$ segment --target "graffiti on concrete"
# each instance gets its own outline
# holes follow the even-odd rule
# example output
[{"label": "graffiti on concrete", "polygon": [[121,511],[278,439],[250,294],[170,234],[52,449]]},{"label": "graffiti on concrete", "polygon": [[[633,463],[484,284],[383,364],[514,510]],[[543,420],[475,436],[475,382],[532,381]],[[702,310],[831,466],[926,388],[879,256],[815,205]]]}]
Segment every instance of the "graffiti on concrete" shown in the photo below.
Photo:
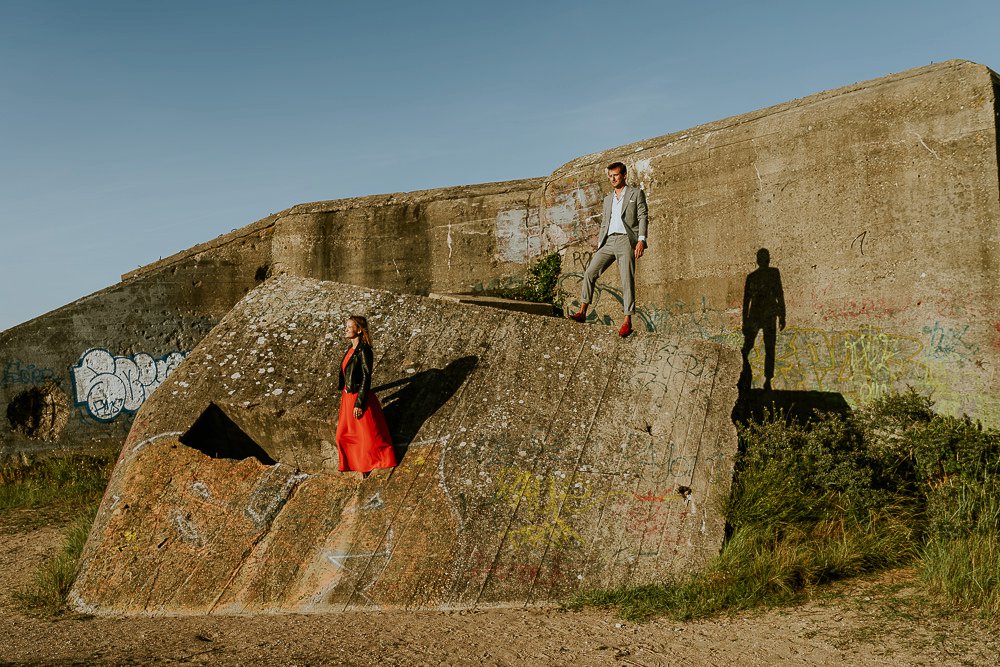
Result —
[{"label": "graffiti on concrete", "polygon": [[[865,327],[849,331],[834,331],[788,328],[778,338],[776,376],[786,389],[838,391],[862,401],[879,398],[907,384],[917,387],[929,387],[931,380],[931,369],[920,360],[924,352],[924,345],[919,339],[885,331],[874,327]],[[750,360],[752,365],[762,365],[764,355],[758,355]]]},{"label": "graffiti on concrete", "polygon": [[497,242],[496,259],[502,261],[524,263],[543,254],[583,238],[587,232],[587,223],[596,217],[603,194],[599,184],[589,184],[570,188],[563,192],[551,194],[551,200],[541,211],[537,208],[529,207],[502,210],[497,214],[495,222],[495,234]]},{"label": "graffiti on concrete", "polygon": [[84,408],[90,417],[102,422],[110,422],[124,412],[135,413],[155,389],[172,373],[186,356],[187,352],[173,352],[156,359],[147,353],[138,353],[129,357],[114,355],[106,349],[92,348],[82,354],[77,364],[70,368],[75,404]]},{"label": "graffiti on concrete", "polygon": [[[573,525],[581,517],[608,503],[615,505],[614,515],[625,513],[629,520],[625,523],[629,529],[641,533],[647,532],[649,516],[655,515],[664,521],[666,510],[651,513],[648,509],[650,503],[656,504],[668,500],[683,499],[683,496],[671,491],[646,490],[642,494],[618,490],[597,492],[586,481],[569,479],[569,474],[556,471],[550,474],[541,475],[529,470],[517,468],[503,468],[498,475],[495,498],[516,512],[533,518],[520,525],[512,526],[507,532],[507,539],[512,549],[549,545],[559,547],[584,544],[584,539]],[[677,465],[684,465],[682,458]]]},{"label": "graffiti on concrete", "polygon": [[551,475],[537,476],[533,471],[515,468],[503,468],[497,478],[496,498],[516,512],[522,506],[538,520],[508,530],[508,539],[513,548],[551,543],[557,547],[572,543],[582,544],[582,538],[571,524],[572,515],[595,505],[600,499],[594,498],[589,486],[568,487]]},{"label": "graffiti on concrete", "polygon": [[310,476],[288,465],[280,463],[267,467],[266,471],[258,480],[248,497],[245,514],[260,530],[267,530],[277,515],[287,502],[295,488]]},{"label": "graffiti on concrete", "polygon": [[[322,582],[306,604],[308,609],[320,609],[331,602],[330,597],[340,586],[351,590],[350,597],[359,596],[368,605],[378,607],[377,602],[369,594],[386,570],[393,556],[396,538],[389,520],[384,511],[386,506],[380,494],[376,493],[363,502],[359,495],[355,495],[349,504],[342,509],[340,521],[333,535],[333,543],[320,552],[320,559],[317,565],[319,578]],[[378,526],[371,534],[382,537],[377,544],[362,545],[355,542],[358,528],[363,525]]]},{"label": "graffiti on concrete", "polygon": [[[703,297],[699,306],[680,301],[657,306],[637,305],[632,325],[652,332],[693,336],[737,347],[743,341],[739,331],[730,326],[730,318],[724,312],[708,307],[707,299]],[[611,325],[622,318],[624,300],[621,290],[608,284],[599,282],[595,285],[593,301],[588,311],[588,321]],[[563,306],[567,310],[577,310],[579,306],[580,285],[583,278],[583,272],[567,272],[559,278],[558,289],[570,297]],[[573,262],[582,261],[590,255],[585,252],[577,252],[578,258]]]},{"label": "graffiti on concrete", "polygon": [[561,568],[558,562],[539,563],[516,561],[511,562],[503,561],[497,562],[493,554],[477,551],[470,560],[467,576],[473,580],[481,580],[488,577],[495,582],[508,583],[515,585],[531,584],[545,588],[551,588],[574,579],[572,573]]},{"label": "graffiti on concrete", "polygon": [[929,336],[929,352],[935,358],[950,358],[965,361],[979,352],[979,347],[973,343],[968,342],[964,339],[969,330],[970,325],[958,326],[947,326],[936,320],[933,326],[923,326],[923,332]]},{"label": "graffiti on concrete", "polygon": [[[643,356],[636,372],[630,381],[636,393],[647,393],[654,397],[662,395],[668,388],[668,384],[673,380],[674,375],[681,374],[696,378],[702,377],[707,372],[704,359],[693,353],[682,349],[680,345],[673,343],[667,343],[655,349],[648,349]],[[661,370],[667,367],[671,368],[672,374],[666,374]]]},{"label": "graffiti on concrete", "polygon": [[17,360],[11,360],[6,364],[0,381],[0,385],[6,386],[19,385],[40,385],[57,378],[56,370]]},{"label": "graffiti on concrete", "polygon": [[[970,326],[936,323],[922,328],[926,338],[904,335],[872,326],[862,326],[846,330],[789,327],[778,334],[774,376],[780,387],[787,390],[837,391],[854,400],[867,401],[901,389],[908,385],[925,392],[933,392],[938,386],[933,373],[933,362],[971,359],[980,349],[966,339]],[[649,332],[696,337],[738,348],[742,341],[737,319],[724,311],[710,308],[703,297],[701,303],[696,305],[679,301],[661,305],[639,306],[634,317]],[[597,283],[589,320],[612,325],[621,318],[622,296],[620,290],[605,283]],[[583,273],[565,273],[560,279],[560,289],[569,296],[576,294]],[[764,354],[755,349],[749,358],[756,377],[763,374]],[[584,263],[587,259],[585,250],[574,254],[573,263]],[[861,312],[874,312],[877,307],[861,305]],[[580,304],[570,299],[567,306],[573,310]],[[886,312],[889,306],[878,303],[878,312]]]},{"label": "graffiti on concrete", "polygon": [[832,321],[883,318],[891,317],[900,312],[902,308],[887,302],[884,298],[865,298],[861,299],[835,300],[828,302],[821,302],[818,306],[821,318],[825,321]]},{"label": "graffiti on concrete", "polygon": [[[687,496],[677,491],[647,491],[643,494],[633,494],[634,498],[640,502],[631,505],[625,515],[625,526],[629,533],[640,535],[643,540],[659,540],[669,532],[672,524],[676,525],[682,522],[687,514],[686,508],[679,512],[673,503],[687,500]],[[682,533],[678,533],[678,538],[682,537]]]}]

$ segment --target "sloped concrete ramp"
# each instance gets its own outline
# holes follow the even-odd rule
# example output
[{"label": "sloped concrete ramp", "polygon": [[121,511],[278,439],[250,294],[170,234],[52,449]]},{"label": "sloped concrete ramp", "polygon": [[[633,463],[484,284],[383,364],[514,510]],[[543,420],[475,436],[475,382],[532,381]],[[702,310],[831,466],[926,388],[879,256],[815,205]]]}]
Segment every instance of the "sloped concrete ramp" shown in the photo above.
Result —
[{"label": "sloped concrete ramp", "polygon": [[[650,583],[700,567],[720,549],[725,526],[715,503],[729,492],[737,437],[730,417],[735,401],[740,354],[713,343],[640,333],[624,341],[610,328],[305,279],[275,278],[248,294],[151,396],[135,419],[90,536],[70,599],[78,610],[104,614],[311,612],[366,608],[454,608],[547,603],[582,589]],[[342,324],[349,313],[367,314],[375,332],[375,385],[402,458],[397,470],[377,472],[367,479],[338,472],[334,435],[338,404],[337,369],[346,347]]]}]

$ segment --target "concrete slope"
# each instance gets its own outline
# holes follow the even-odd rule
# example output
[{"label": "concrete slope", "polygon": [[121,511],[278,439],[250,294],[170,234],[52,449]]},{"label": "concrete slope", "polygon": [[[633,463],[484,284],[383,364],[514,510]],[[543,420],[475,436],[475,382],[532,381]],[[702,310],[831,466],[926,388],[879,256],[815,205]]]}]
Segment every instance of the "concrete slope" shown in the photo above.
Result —
[{"label": "concrete slope", "polygon": [[[580,589],[655,582],[702,566],[720,548],[725,524],[713,507],[729,490],[737,437],[730,416],[735,403],[740,354],[715,343],[640,333],[623,342],[611,328],[287,276],[269,280],[245,297],[166,380],[137,415],[95,522],[71,596],[76,608],[94,613],[154,614],[334,611],[358,607],[438,608],[533,604],[556,600]],[[334,434],[338,402],[336,372],[344,351],[343,320],[354,312],[367,314],[375,332],[375,383],[401,457],[400,467],[360,480],[357,473],[338,473]]]}]

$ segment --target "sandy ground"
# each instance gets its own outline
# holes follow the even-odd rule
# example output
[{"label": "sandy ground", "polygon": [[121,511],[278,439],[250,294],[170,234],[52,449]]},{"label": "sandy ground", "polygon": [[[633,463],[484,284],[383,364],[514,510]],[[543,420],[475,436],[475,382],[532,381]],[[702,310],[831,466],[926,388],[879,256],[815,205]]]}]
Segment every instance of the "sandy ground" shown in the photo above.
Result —
[{"label": "sandy ground", "polygon": [[25,512],[0,514],[0,664],[92,664],[447,665],[721,665],[1000,665],[1000,629],[965,615],[944,611],[920,597],[911,572],[897,571],[872,580],[841,586],[803,605],[682,624],[662,619],[642,624],[625,622],[606,610],[514,609],[467,611],[385,612],[237,617],[103,618],[71,615],[39,619],[23,611],[11,594],[28,584],[37,565],[58,549],[67,526],[66,517],[51,511],[47,514]]}]

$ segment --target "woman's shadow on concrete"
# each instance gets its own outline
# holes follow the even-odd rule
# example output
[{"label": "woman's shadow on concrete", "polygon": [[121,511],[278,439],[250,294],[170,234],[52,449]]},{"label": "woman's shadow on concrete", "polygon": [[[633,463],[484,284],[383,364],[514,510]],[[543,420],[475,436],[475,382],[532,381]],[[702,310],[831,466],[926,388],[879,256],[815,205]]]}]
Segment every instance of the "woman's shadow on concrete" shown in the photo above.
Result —
[{"label": "woman's shadow on concrete", "polygon": [[382,398],[383,410],[398,457],[401,461],[423,424],[433,415],[459,390],[478,363],[479,356],[466,356],[453,361],[443,368],[432,368],[402,379],[373,388],[376,394],[395,389],[394,393]]}]

